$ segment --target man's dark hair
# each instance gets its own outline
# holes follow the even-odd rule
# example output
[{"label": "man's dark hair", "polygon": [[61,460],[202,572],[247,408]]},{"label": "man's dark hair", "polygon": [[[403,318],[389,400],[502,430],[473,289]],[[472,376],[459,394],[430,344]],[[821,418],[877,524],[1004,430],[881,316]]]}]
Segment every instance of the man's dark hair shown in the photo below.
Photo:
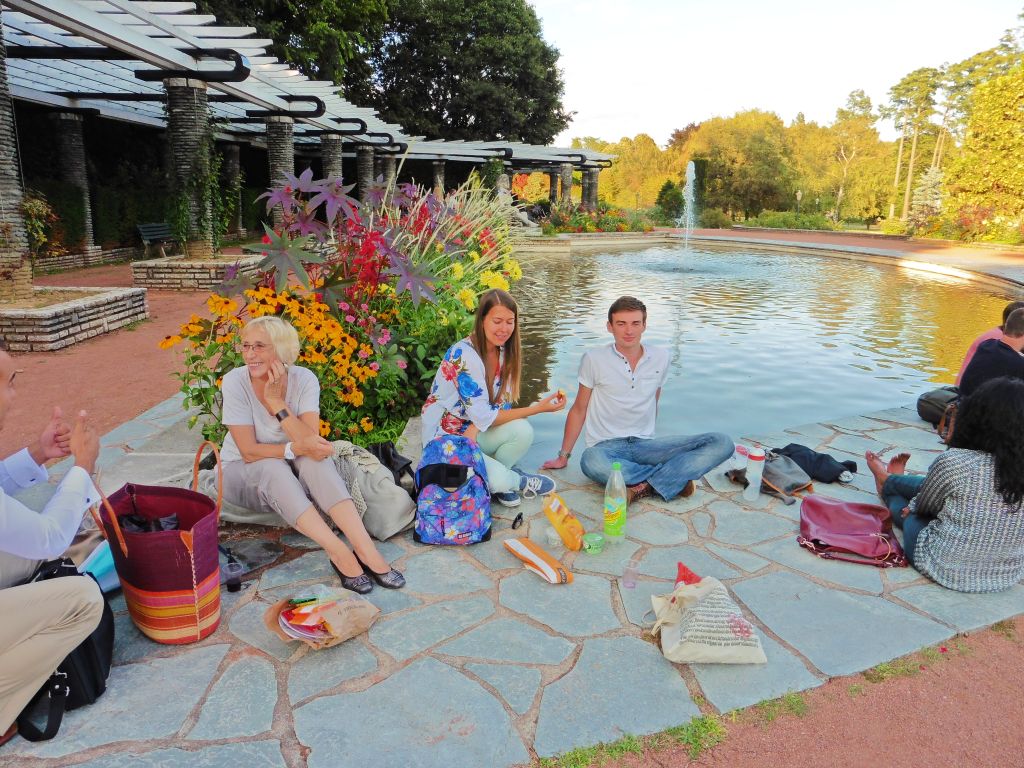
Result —
[{"label": "man's dark hair", "polygon": [[1002,315],[1002,322],[1004,326],[1012,313],[1020,309],[1024,309],[1024,301],[1014,301],[1009,303],[1004,307]]},{"label": "man's dark hair", "polygon": [[1004,335],[1016,338],[1024,336],[1024,308],[1012,311],[1007,318],[1003,326],[1003,331]]},{"label": "man's dark hair", "polygon": [[608,322],[612,323],[612,316],[617,313],[622,312],[638,311],[642,312],[644,324],[647,319],[647,309],[644,303],[635,297],[629,296],[621,296],[610,307],[608,313]]}]

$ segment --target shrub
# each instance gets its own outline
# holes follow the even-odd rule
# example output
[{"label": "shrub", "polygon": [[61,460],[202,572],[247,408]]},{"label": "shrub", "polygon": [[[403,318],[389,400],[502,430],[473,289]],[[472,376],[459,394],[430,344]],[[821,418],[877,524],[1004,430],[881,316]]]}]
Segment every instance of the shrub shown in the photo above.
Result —
[{"label": "shrub", "polygon": [[731,227],[733,223],[731,218],[721,208],[710,208],[700,212],[699,223],[701,227],[715,229],[727,229]]},{"label": "shrub", "polygon": [[362,444],[395,439],[423,403],[446,348],[468,331],[479,292],[497,287],[506,289],[523,274],[511,257],[507,208],[474,178],[442,201],[420,188],[403,183],[385,199],[385,189],[376,187],[366,205],[353,201],[333,179],[314,182],[308,172],[267,193],[269,207],[281,204],[286,214],[282,233],[267,229],[263,245],[262,272],[252,284],[234,276],[208,299],[209,317],[192,316],[177,333],[160,342],[165,349],[184,343],[184,370],[179,374],[186,407],[197,407],[206,420],[203,436],[222,441],[220,382],[224,374],[240,365],[239,330],[250,317],[281,315],[298,329],[301,342],[299,363],[315,372],[321,384],[320,433],[330,439],[343,438]]},{"label": "shrub", "polygon": [[652,231],[655,225],[654,214],[650,212],[630,210],[610,207],[600,203],[597,211],[587,211],[579,207],[552,206],[549,215],[540,221],[543,234],[611,232],[645,232]]},{"label": "shrub", "polygon": [[58,219],[53,223],[52,234],[53,241],[70,250],[78,250],[83,244],[85,233],[85,210],[83,193],[80,188],[66,183],[48,180],[31,183],[32,189],[37,190],[49,204]]},{"label": "shrub", "polygon": [[762,211],[758,216],[747,220],[744,224],[752,226],[786,229],[819,230],[835,230],[835,225],[825,216],[818,213],[798,213],[791,211]]},{"label": "shrub", "polygon": [[679,218],[682,214],[684,205],[683,194],[683,190],[670,180],[666,180],[658,194],[655,203],[661,214],[665,220],[674,220]]},{"label": "shrub", "polygon": [[880,226],[881,231],[885,234],[896,235],[907,235],[907,226],[906,222],[896,218],[882,220]]},{"label": "shrub", "polygon": [[35,190],[26,190],[20,207],[24,220],[28,241],[30,258],[33,266],[42,258],[49,256],[59,256],[67,252],[62,244],[54,239],[54,231],[59,219],[44,196]]}]

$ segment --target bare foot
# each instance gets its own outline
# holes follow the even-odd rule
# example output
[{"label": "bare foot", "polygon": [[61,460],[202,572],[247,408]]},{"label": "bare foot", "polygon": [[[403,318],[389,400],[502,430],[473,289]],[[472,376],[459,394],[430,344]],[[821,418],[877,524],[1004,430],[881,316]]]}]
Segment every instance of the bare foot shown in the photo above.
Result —
[{"label": "bare foot", "polygon": [[876,488],[879,498],[882,498],[882,486],[890,474],[882,459],[875,453],[871,451],[866,451],[865,456],[868,467],[874,477],[876,484]]},{"label": "bare foot", "polygon": [[887,472],[890,474],[905,474],[907,462],[909,461],[910,453],[906,452],[901,452],[890,459],[886,468]]}]

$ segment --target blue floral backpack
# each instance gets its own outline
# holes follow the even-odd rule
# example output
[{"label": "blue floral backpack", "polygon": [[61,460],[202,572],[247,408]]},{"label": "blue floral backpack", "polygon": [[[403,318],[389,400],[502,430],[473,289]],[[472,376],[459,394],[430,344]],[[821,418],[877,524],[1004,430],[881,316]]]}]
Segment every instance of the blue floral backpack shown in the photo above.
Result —
[{"label": "blue floral backpack", "polygon": [[460,435],[442,435],[427,443],[416,473],[416,483],[418,492],[414,539],[420,543],[448,545],[467,545],[489,540],[491,531],[490,493],[487,485],[486,468],[482,452],[476,442]]}]

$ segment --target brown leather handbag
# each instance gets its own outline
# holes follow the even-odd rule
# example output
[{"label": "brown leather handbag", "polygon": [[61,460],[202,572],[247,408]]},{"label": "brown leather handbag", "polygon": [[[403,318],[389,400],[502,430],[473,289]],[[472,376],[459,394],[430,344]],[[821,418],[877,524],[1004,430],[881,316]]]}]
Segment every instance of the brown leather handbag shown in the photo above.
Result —
[{"label": "brown leather handbag", "polygon": [[803,499],[800,514],[800,535],[796,538],[799,544],[819,557],[882,567],[906,567],[908,562],[900,544],[893,533],[891,515],[885,506],[843,501],[811,493]]}]

